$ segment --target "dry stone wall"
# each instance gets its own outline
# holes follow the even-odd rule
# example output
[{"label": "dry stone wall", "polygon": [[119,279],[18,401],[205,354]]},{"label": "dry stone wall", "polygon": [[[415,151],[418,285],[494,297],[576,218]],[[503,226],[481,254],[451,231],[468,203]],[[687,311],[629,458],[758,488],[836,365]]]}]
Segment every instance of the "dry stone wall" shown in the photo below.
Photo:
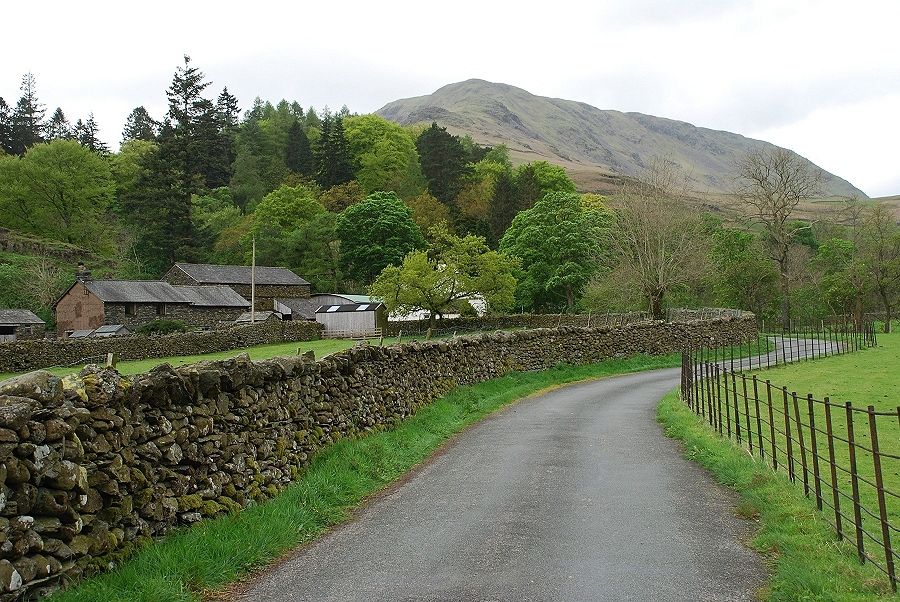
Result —
[{"label": "dry stone wall", "polygon": [[133,379],[94,366],[63,380],[41,370],[0,384],[0,601],[45,593],[65,581],[109,566],[139,543],[177,527],[237,510],[252,502],[267,499],[288,485],[316,452],[338,440],[390,427],[456,386],[479,382],[514,371],[541,370],[560,363],[581,364],[638,353],[661,354],[676,351],[690,343],[725,344],[755,335],[755,318],[684,323],[635,324],[619,328],[565,328],[502,332],[384,347],[359,346],[316,361],[303,355],[253,363],[245,356],[218,362],[204,362],[174,369],[166,364]]},{"label": "dry stone wall", "polygon": [[208,353],[244,348],[256,345],[273,343],[312,340],[320,338],[322,325],[312,322],[269,321],[259,324],[235,326],[230,328],[155,336],[134,335],[118,337],[51,340],[21,341],[0,344],[0,372],[18,372],[46,367],[75,365],[95,361],[109,353],[117,353],[119,360],[133,360]]}]

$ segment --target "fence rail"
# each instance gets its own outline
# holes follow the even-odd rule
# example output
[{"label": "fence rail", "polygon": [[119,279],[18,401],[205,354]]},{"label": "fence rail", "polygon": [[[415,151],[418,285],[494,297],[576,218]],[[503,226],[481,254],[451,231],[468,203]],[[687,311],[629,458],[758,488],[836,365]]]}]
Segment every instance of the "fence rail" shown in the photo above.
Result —
[{"label": "fence rail", "polygon": [[900,492],[885,484],[885,476],[900,474],[900,406],[888,409],[855,405],[850,400],[840,403],[808,393],[803,395],[743,370],[852,352],[877,344],[872,322],[848,328],[822,323],[797,333],[770,334],[765,351],[761,340],[747,342],[747,360],[730,350],[701,348],[686,350],[682,355],[681,399],[720,436],[729,438],[776,471],[785,472],[790,481],[802,487],[806,497],[814,500],[818,509],[825,513],[839,540],[848,540],[855,548],[860,562],[869,562],[888,577],[893,590],[897,592],[896,561],[900,556],[894,546],[900,530]]}]

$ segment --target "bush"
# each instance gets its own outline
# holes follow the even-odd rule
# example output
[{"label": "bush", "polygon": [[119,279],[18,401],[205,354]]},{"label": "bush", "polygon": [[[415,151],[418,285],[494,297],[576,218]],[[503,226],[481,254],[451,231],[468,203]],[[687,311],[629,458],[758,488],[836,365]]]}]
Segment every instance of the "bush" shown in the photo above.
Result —
[{"label": "bush", "polygon": [[136,333],[144,335],[153,335],[168,334],[178,332],[184,332],[188,329],[186,325],[183,321],[162,319],[150,322],[141,326],[135,330]]}]

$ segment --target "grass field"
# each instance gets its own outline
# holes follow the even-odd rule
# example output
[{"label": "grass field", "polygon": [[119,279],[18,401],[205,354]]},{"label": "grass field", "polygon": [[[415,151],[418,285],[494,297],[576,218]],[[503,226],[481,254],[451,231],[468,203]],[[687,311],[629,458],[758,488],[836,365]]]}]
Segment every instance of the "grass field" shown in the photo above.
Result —
[{"label": "grass field", "polygon": [[[786,443],[784,424],[782,387],[798,394],[807,448],[811,444],[805,396],[810,392],[817,401],[829,397],[832,402],[839,404],[849,401],[856,407],[864,409],[871,404],[878,411],[893,412],[893,416],[876,416],[879,443],[881,452],[900,456],[900,372],[900,334],[879,334],[877,347],[843,355],[752,372],[762,381],[769,380],[774,388],[773,396],[781,413],[775,412],[776,434],[775,439],[777,451],[784,462]],[[848,496],[852,495],[851,477],[846,471],[850,468],[849,447],[844,441],[835,440],[835,464],[846,469],[837,471],[839,489]],[[884,488],[900,496],[900,460],[882,458]],[[861,446],[872,448],[868,417],[865,413],[855,413],[853,417],[855,441]],[[874,483],[874,465],[872,454],[858,447],[856,454],[858,474]],[[859,487],[861,504],[875,515],[879,514],[876,488],[860,480]],[[845,409],[833,407],[831,413],[834,434],[847,439],[847,420]],[[890,524],[900,530],[900,497],[888,494],[886,500]],[[880,521],[863,513],[864,529],[881,542]],[[816,427],[825,430],[825,407],[821,404],[814,404]],[[830,479],[828,465],[820,460],[823,492],[829,491]],[[840,501],[843,513],[852,517],[851,500],[843,496]],[[883,563],[883,552],[868,539],[866,545],[871,547],[871,554]],[[825,437],[819,432],[817,438],[821,457],[827,457]],[[795,456],[799,458],[796,428],[792,422],[792,444]],[[808,449],[809,483],[814,487],[811,454]],[[765,436],[769,434],[767,412],[761,410]],[[750,403],[751,422],[755,422],[755,407]],[[853,533],[845,518],[845,531]],[[801,471],[800,459],[795,462],[797,471]],[[833,512],[826,510],[826,515],[833,519]],[[798,482],[802,482],[802,471],[797,477]],[[826,495],[826,501],[832,503],[830,495]]]},{"label": "grass field", "polygon": [[[175,367],[203,361],[228,359],[244,353],[249,354],[251,359],[257,361],[279,356],[291,356],[313,350],[317,359],[326,355],[352,347],[356,341],[341,339],[323,339],[313,341],[270,344],[200,355],[178,356],[119,362],[117,368],[121,374],[130,375],[144,373],[161,364],[168,363]],[[78,372],[83,366],[74,367],[48,368],[51,373],[62,376]],[[0,380],[6,379],[16,375],[16,373],[0,373]],[[385,338],[385,344],[396,342],[396,338]],[[371,339],[370,344],[378,344],[378,339]],[[415,337],[404,336],[404,341]]]},{"label": "grass field", "polygon": [[656,357],[638,356],[579,367],[562,365],[540,373],[515,373],[476,385],[456,388],[448,395],[423,408],[397,428],[358,439],[342,441],[318,454],[299,480],[274,499],[221,519],[209,521],[173,534],[142,549],[118,569],[83,582],[51,598],[52,602],[93,602],[97,601],[168,602],[199,600],[205,594],[221,588],[278,557],[283,552],[315,538],[327,528],[347,519],[353,507],[427,458],[453,434],[507,404],[534,393],[563,384],[615,374],[680,365],[680,354]]}]

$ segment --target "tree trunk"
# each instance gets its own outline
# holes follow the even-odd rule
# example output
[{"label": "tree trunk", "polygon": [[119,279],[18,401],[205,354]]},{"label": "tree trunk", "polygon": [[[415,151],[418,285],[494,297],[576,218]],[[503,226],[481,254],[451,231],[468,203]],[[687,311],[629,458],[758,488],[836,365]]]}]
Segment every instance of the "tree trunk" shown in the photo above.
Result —
[{"label": "tree trunk", "polygon": [[891,304],[885,291],[883,290],[879,290],[879,295],[881,298],[885,313],[885,321],[883,329],[884,333],[891,334],[891,325],[892,309]]},{"label": "tree trunk", "polygon": [[574,304],[574,296],[573,291],[571,285],[567,285],[566,288],[567,310],[570,312],[572,311]]},{"label": "tree trunk", "polygon": [[650,311],[653,319],[656,320],[660,320],[664,318],[663,312],[661,308],[662,293],[658,291],[654,291],[650,293],[649,300]]},{"label": "tree trunk", "polygon": [[781,326],[784,331],[788,331],[790,328],[790,302],[789,298],[790,290],[790,285],[788,277],[786,273],[784,263],[779,262],[779,274],[781,293]]}]

